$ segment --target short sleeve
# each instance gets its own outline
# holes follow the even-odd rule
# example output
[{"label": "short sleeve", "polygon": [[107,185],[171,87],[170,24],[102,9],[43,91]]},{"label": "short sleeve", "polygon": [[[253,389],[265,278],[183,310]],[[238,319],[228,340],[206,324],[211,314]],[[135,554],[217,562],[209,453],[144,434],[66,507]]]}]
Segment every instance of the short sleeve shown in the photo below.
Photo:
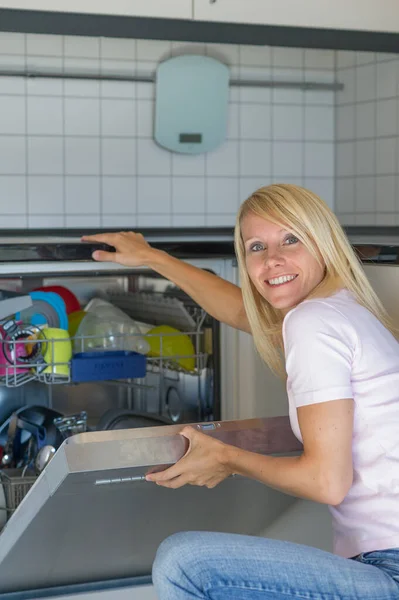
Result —
[{"label": "short sleeve", "polygon": [[300,305],[286,316],[283,325],[283,336],[287,375],[287,389],[297,407],[328,401],[353,397],[351,381],[352,366],[356,348],[357,338],[356,333],[348,318],[343,315],[333,307],[321,301],[310,301]]}]

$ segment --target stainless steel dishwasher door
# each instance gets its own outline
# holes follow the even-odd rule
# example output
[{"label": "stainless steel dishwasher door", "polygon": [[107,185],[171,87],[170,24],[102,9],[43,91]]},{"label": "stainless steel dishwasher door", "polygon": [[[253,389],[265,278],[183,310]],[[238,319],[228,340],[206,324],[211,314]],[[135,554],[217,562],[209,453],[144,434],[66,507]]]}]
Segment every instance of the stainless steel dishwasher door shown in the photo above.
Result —
[{"label": "stainless steel dishwasher door", "polygon": [[[176,462],[187,451],[187,439],[177,433],[183,426],[171,426],[79,434],[66,440],[31,489],[0,535],[0,593],[47,588],[57,586],[149,575],[157,547],[161,541],[174,532],[188,530],[208,530],[255,534],[281,512],[285,499],[288,506],[291,499],[255,481],[239,477],[228,478],[214,489],[185,486],[177,490],[167,489],[145,481],[145,473],[151,470],[160,470]],[[199,428],[206,427],[206,432],[226,442],[266,454],[297,451],[302,447],[293,436],[286,417],[193,425]]]}]

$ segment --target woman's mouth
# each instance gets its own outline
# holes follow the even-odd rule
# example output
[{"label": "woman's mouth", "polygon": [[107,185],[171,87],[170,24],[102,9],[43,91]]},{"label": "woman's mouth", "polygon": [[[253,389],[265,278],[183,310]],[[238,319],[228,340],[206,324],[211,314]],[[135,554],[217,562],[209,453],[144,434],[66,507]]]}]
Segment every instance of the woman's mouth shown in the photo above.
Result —
[{"label": "woman's mouth", "polygon": [[274,278],[267,280],[266,281],[266,282],[269,286],[274,287],[280,286],[291,282],[292,281],[297,278],[297,274],[293,275],[284,275]]}]

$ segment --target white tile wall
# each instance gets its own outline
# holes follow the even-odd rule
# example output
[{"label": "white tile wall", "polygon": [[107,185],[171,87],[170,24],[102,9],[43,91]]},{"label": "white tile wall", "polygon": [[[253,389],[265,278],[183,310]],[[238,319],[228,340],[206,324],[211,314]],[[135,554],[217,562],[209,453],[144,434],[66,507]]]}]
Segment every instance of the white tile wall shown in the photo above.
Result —
[{"label": "white tile wall", "polygon": [[[90,176],[70,176],[65,179],[65,211],[67,215],[86,214],[100,214],[100,181],[98,177]],[[119,196],[113,200],[115,206],[117,206],[119,200]],[[105,211],[106,202],[104,193],[103,202],[103,210]]]},{"label": "white tile wall", "polygon": [[273,165],[272,168],[272,173],[275,178],[282,179],[286,177],[296,177],[300,178],[303,173],[303,154],[304,146],[302,142],[281,142],[279,141],[274,143],[273,147],[272,158]]},{"label": "white tile wall", "polygon": [[[274,113],[277,106],[273,106],[273,112],[271,104],[257,104],[244,102],[239,106],[231,103],[231,107],[238,108],[238,114],[232,115],[232,111],[230,108],[230,130],[233,123],[240,127],[232,134],[236,133],[235,138],[239,137],[243,140],[263,140],[271,138],[271,132],[272,118],[276,118]],[[286,107],[279,107],[284,109]],[[272,110],[273,115],[270,114]]]},{"label": "white tile wall", "polygon": [[51,214],[64,215],[64,199],[63,178],[59,176],[29,176],[28,179],[29,194],[28,199],[28,213],[34,215],[44,215]]},{"label": "white tile wall", "polygon": [[[65,176],[88,175],[99,175],[101,167],[100,154],[100,142],[99,138],[88,138],[80,137],[65,137],[62,141],[61,137],[59,140],[61,148],[60,152],[64,159],[64,163],[61,168]],[[103,154],[105,158],[105,173],[107,170],[107,159],[110,153],[109,146],[109,140],[104,141]],[[111,162],[117,158],[111,154]]]},{"label": "white tile wall", "polygon": [[[112,177],[102,177],[102,212],[104,215],[123,214],[134,216],[137,211],[137,193],[136,178],[132,177]],[[93,179],[98,187],[100,187],[100,181],[97,179]],[[93,195],[100,197],[99,188]]]},{"label": "white tile wall", "polygon": [[[145,83],[54,78],[50,79],[1,76],[0,81],[0,227],[77,227],[82,229],[90,227],[199,226],[233,225],[238,205],[253,191],[272,182],[284,180],[311,187],[333,206],[334,200],[334,93],[329,91],[231,86],[227,139],[220,147],[205,155],[192,156],[170,153],[153,142],[154,84]],[[173,55],[192,53],[213,56],[229,65],[232,79],[276,80],[329,82],[335,79],[335,53],[331,51],[255,46],[185,43],[151,40],[116,39],[10,33],[0,33],[0,66],[1,70],[32,69],[44,72],[91,74],[154,75],[158,63]],[[377,69],[373,61],[365,58],[364,73],[374,68],[376,81],[390,80],[391,67]],[[382,177],[388,174],[379,162],[380,186],[390,189],[392,182]],[[347,135],[351,114],[349,110],[340,123],[342,135]],[[377,123],[381,131],[386,131],[388,118],[384,112]],[[367,88],[367,82],[364,74],[357,85]],[[387,143],[381,150],[387,156],[391,151]],[[365,133],[369,122],[366,113],[363,118]],[[360,168],[366,168],[368,154]],[[383,101],[391,101],[389,94]]]},{"label": "white tile wall", "polygon": [[161,215],[170,215],[172,211],[171,192],[171,177],[164,177],[158,176],[156,177],[138,177],[138,216],[146,215],[153,215],[158,217]]},{"label": "white tile wall", "polygon": [[23,176],[26,175],[27,169],[27,160],[26,156],[27,148],[26,138],[21,136],[9,136],[5,135],[1,136],[0,151],[0,174],[9,175],[19,175]]},{"label": "white tile wall", "polygon": [[3,215],[19,215],[24,216],[27,212],[26,178],[18,176],[10,176],[0,176],[0,195],[2,211]]},{"label": "white tile wall", "polygon": [[337,94],[336,117],[336,210],[343,224],[365,224],[392,225],[399,224],[398,182],[399,178],[399,130],[398,126],[399,108],[399,55],[393,54],[355,53],[337,52],[337,79],[346,87]]},{"label": "white tile wall", "polygon": [[182,215],[189,216],[192,214],[205,214],[205,205],[206,191],[205,178],[195,177],[174,177],[172,180],[172,208],[173,216],[177,216]]}]

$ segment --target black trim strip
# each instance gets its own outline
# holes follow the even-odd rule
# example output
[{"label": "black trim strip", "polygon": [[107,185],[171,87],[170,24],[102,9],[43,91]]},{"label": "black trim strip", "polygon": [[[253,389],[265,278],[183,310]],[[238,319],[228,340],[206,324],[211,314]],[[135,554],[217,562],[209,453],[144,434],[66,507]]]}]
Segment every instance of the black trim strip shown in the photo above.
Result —
[{"label": "black trim strip", "polygon": [[99,15],[6,9],[0,9],[0,31],[31,33],[114,37],[148,39],[157,39],[214,43],[228,43],[329,49],[342,50],[387,52],[398,53],[399,44],[399,33],[347,30],[227,23],[197,21],[187,20]]},{"label": "black trim strip", "polygon": [[[0,238],[31,238],[38,237],[43,238],[47,237],[50,239],[55,237],[68,238],[78,238],[83,235],[89,235],[99,233],[105,233],[120,232],[122,228],[86,228],[55,228],[50,231],[43,228],[18,229],[16,228],[0,229]],[[234,234],[233,227],[160,227],[158,228],[143,228],[135,229],[147,237],[164,237],[175,240],[186,239],[191,236],[202,237],[220,237],[232,239]]]},{"label": "black trim strip", "polygon": [[[109,247],[104,244],[60,243],[42,243],[0,244],[0,263],[58,262],[83,261],[92,261],[91,255],[96,250],[116,251],[113,247]],[[232,241],[219,242],[215,241],[210,242],[204,241],[177,241],[173,242],[157,241],[150,243],[155,248],[160,249],[180,259],[209,258],[222,258],[234,256],[234,246]]]},{"label": "black trim strip", "polygon": [[[234,227],[172,227],[144,228],[135,229],[140,232],[145,238],[165,238],[174,242],[192,240],[194,237],[202,239],[210,238],[214,239],[219,238],[218,241],[233,241],[234,235]],[[76,228],[55,228],[50,231],[42,228],[14,228],[0,229],[0,243],[2,238],[26,238],[29,244],[29,238],[33,238],[37,237],[42,238],[48,237],[50,241],[53,237],[60,238],[79,238],[83,235],[89,235],[93,234],[120,232],[122,228],[91,228],[85,227],[84,229]],[[363,236],[368,237],[383,236],[387,238],[399,237],[399,226],[378,226],[370,225],[364,226],[356,225],[345,226],[344,224],[343,228],[348,236]]]},{"label": "black trim strip", "polygon": [[[75,229],[53,230],[49,237],[45,232],[38,230],[0,230],[0,263],[60,262],[71,261],[90,261],[93,250],[99,248],[109,249],[105,244],[81,243]],[[172,229],[150,229],[142,230],[144,236],[154,248],[161,249],[178,258],[184,259],[217,258],[235,258],[233,231],[230,227],[209,229],[205,228],[194,230],[180,228]],[[373,262],[399,264],[399,226],[390,227],[378,226],[373,227],[351,226],[344,228],[353,247],[363,262]],[[58,239],[51,238],[56,235]]]}]

